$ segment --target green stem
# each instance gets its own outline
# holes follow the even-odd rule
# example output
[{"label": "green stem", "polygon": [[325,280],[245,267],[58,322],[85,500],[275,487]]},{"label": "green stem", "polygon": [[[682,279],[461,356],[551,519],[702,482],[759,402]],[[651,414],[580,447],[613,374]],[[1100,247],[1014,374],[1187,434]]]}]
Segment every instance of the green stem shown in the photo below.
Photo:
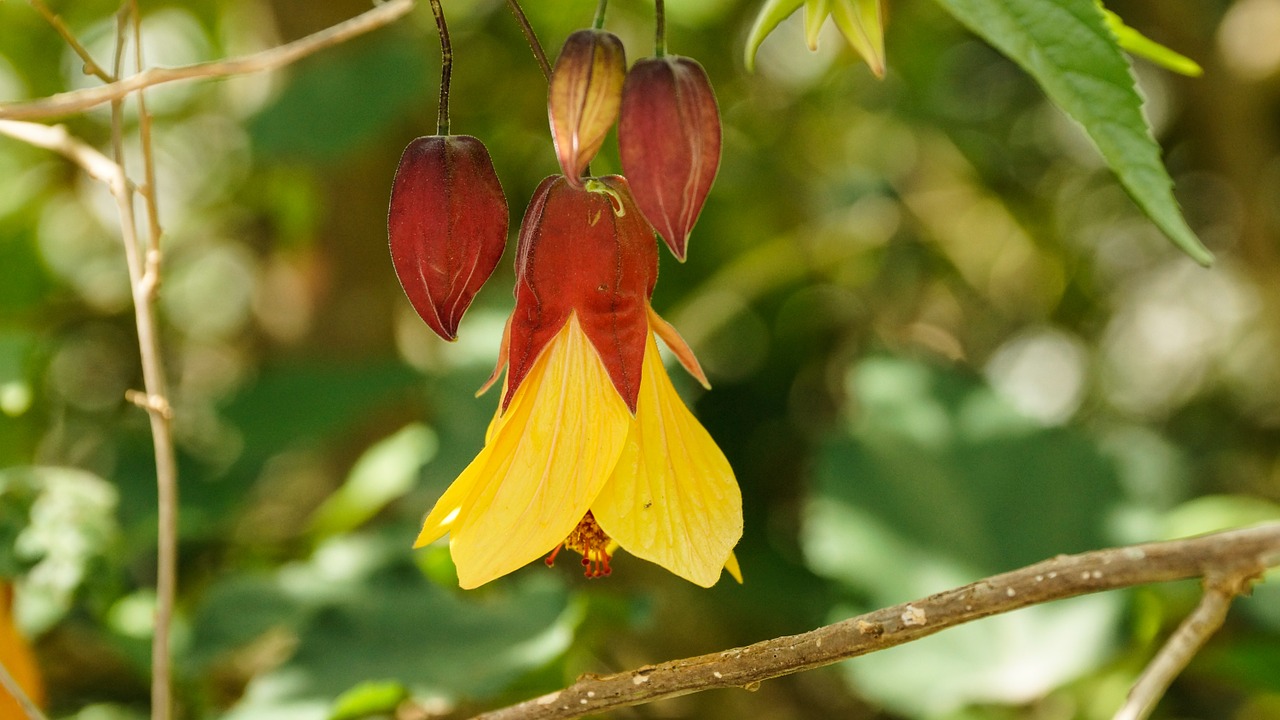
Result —
[{"label": "green stem", "polygon": [[550,81],[551,67],[546,55],[527,17],[519,4],[518,0],[507,0],[508,6],[515,17],[543,73],[546,80]]},{"label": "green stem", "polygon": [[665,13],[664,0],[655,0],[655,55],[660,58],[666,55],[667,49],[665,27]]},{"label": "green stem", "polygon": [[441,65],[441,77],[438,108],[437,127],[437,135],[444,136],[448,135],[450,130],[449,99],[452,64],[453,58],[451,44],[443,10],[440,0],[429,0],[436,23],[440,39],[442,60]]},{"label": "green stem", "polygon": [[608,0],[599,0],[598,2],[593,24],[593,29],[602,29],[604,26],[605,14],[608,2]]}]

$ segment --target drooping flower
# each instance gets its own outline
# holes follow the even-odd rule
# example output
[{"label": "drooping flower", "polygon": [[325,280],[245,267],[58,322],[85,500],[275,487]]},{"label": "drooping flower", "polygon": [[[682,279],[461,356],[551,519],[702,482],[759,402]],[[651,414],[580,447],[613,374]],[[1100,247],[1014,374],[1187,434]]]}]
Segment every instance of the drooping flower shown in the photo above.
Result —
[{"label": "drooping flower", "polygon": [[631,182],[637,204],[679,261],[685,261],[688,238],[705,202],[718,170],[721,151],[721,122],[715,95],[706,72],[697,61],[686,57],[666,55],[638,60],[627,74],[622,97],[618,133],[620,159],[624,172]]},{"label": "drooping flower", "polygon": [[626,69],[625,51],[621,40],[614,34],[601,29],[585,29],[574,32],[567,38],[555,63],[548,87],[548,115],[554,144],[561,169],[570,185],[582,187],[581,175],[600,149],[610,129],[618,118]]},{"label": "drooping flower", "polygon": [[487,150],[477,138],[465,135],[438,135],[415,138],[405,149],[395,175],[388,214],[389,247],[398,279],[415,310],[429,327],[446,340],[455,340],[460,320],[476,294],[495,269],[505,248],[508,225],[508,205]]},{"label": "drooping flower", "polygon": [[723,567],[739,577],[732,550],[742,533],[741,494],[726,458],[675,392],[660,358],[655,336],[660,336],[689,372],[705,385],[705,378],[687,344],[649,305],[657,273],[657,250],[652,230],[636,208],[626,181],[618,176],[590,180],[579,190],[557,175],[539,185],[521,228],[517,261],[516,306],[508,322],[492,384],[505,366],[504,392],[480,453],[440,498],[426,518],[415,546],[428,544],[448,533],[461,587],[474,588],[565,547],[581,554],[589,576],[607,575],[616,546],[704,587],[716,583]]}]

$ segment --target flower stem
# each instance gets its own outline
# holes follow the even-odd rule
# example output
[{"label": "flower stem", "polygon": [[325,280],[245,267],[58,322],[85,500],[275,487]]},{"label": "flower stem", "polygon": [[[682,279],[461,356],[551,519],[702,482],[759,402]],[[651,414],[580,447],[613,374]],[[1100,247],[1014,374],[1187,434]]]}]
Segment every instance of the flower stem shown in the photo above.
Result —
[{"label": "flower stem", "polygon": [[518,22],[543,73],[545,79],[550,80],[551,67],[543,50],[526,15],[520,6],[518,0],[507,0],[507,4]]},{"label": "flower stem", "polygon": [[608,0],[599,0],[598,2],[592,28],[601,29],[604,27],[605,14],[608,2]]},{"label": "flower stem", "polygon": [[453,56],[449,34],[442,6],[440,0],[430,0],[431,9],[435,18],[441,46],[441,76],[439,96],[437,124],[437,135],[444,136],[449,134],[450,127],[449,108],[449,97]]},{"label": "flower stem", "polygon": [[667,49],[665,27],[665,13],[664,0],[655,0],[655,55],[660,58],[666,55]]}]

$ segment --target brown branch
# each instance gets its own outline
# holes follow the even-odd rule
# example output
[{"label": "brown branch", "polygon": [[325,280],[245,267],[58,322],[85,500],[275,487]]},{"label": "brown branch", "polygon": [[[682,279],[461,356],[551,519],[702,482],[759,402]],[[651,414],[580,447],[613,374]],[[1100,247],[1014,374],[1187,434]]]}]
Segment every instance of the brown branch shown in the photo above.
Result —
[{"label": "brown branch", "polygon": [[1245,575],[1232,575],[1216,578],[1206,578],[1206,589],[1201,601],[1193,613],[1184,620],[1149,664],[1133,687],[1124,705],[1114,716],[1112,720],[1143,720],[1149,716],[1173,680],[1186,666],[1207,641],[1223,624],[1231,602],[1235,597],[1248,591],[1254,577],[1246,571]]},{"label": "brown branch", "polygon": [[348,20],[290,43],[246,56],[175,67],[155,67],[107,85],[62,93],[31,101],[0,104],[0,119],[49,119],[79,113],[104,104],[120,100],[138,90],[170,82],[209,78],[221,78],[270,70],[285,66],[324,48],[330,47],[393,22],[408,13],[415,6],[415,0],[390,0],[384,4]]},{"label": "brown branch", "polygon": [[717,688],[753,688],[764,681],[909,642],[967,622],[1044,602],[1137,585],[1198,577],[1255,579],[1269,566],[1280,564],[1280,521],[1254,527],[1179,540],[1061,556],[908,603],[882,609],[797,635],[771,639],[747,646],[604,676],[586,676],[560,691],[477,716],[476,720],[561,720]]}]

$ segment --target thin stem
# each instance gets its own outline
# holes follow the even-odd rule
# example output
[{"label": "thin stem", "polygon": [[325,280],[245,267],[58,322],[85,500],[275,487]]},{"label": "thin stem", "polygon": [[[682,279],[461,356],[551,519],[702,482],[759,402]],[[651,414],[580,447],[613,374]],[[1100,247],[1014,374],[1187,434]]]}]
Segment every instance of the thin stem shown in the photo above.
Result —
[{"label": "thin stem", "polygon": [[544,78],[549,82],[551,74],[551,68],[546,55],[527,17],[519,4],[518,0],[507,0],[507,4],[515,17],[522,30],[539,66],[544,74]]},{"label": "thin stem", "polygon": [[664,0],[655,0],[655,55],[660,58],[665,56],[667,53]]},{"label": "thin stem", "polygon": [[1149,717],[1174,679],[1189,663],[1194,656],[1215,632],[1222,626],[1233,598],[1247,591],[1251,578],[1236,577],[1224,582],[1207,582],[1204,594],[1196,609],[1183,621],[1148,665],[1132,689],[1125,703],[1112,720],[1144,720]]},{"label": "thin stem", "polygon": [[175,67],[153,67],[141,73],[101,86],[61,93],[30,101],[0,104],[0,119],[47,119],[75,114],[125,97],[141,89],[166,83],[207,78],[221,78],[270,70],[286,66],[320,50],[337,45],[357,36],[387,25],[409,13],[415,5],[415,0],[389,0],[360,15],[292,42],[248,55]]},{"label": "thin stem", "polygon": [[436,23],[441,45],[441,76],[438,107],[437,130],[437,135],[444,136],[449,134],[450,127],[449,106],[449,97],[453,56],[450,38],[442,6],[440,0],[430,0],[430,4]]},{"label": "thin stem", "polygon": [[604,26],[605,16],[608,0],[598,0],[597,7],[593,21],[593,29],[602,29]]},{"label": "thin stem", "polygon": [[[170,424],[171,412],[168,402],[165,376],[160,354],[153,307],[155,279],[148,280],[147,259],[159,253],[144,253],[139,241],[132,191],[126,183],[122,183],[116,195],[125,255],[131,282],[145,393],[140,402],[135,391],[130,398],[148,411],[153,439],[157,479],[157,507],[158,519],[156,609],[152,648],[151,720],[169,720],[172,715],[172,676],[169,641],[176,585],[177,507],[177,469]],[[123,138],[123,98],[112,99],[112,148],[116,164],[124,175],[125,161]],[[122,6],[118,21],[113,73],[118,77],[122,74],[125,42],[131,14],[136,14],[136,4]],[[148,179],[144,197],[153,196],[153,172]],[[158,242],[158,237],[152,237],[148,243]],[[145,116],[145,106],[140,106],[140,112]]]},{"label": "thin stem", "polygon": [[8,692],[18,703],[29,720],[47,720],[46,716],[25,692],[4,664],[0,661],[0,688]]},{"label": "thin stem", "polygon": [[82,60],[84,73],[93,75],[106,83],[114,82],[116,78],[101,67],[92,57],[88,51],[78,40],[57,14],[52,11],[42,0],[29,0],[29,4],[39,12],[44,18]]}]

